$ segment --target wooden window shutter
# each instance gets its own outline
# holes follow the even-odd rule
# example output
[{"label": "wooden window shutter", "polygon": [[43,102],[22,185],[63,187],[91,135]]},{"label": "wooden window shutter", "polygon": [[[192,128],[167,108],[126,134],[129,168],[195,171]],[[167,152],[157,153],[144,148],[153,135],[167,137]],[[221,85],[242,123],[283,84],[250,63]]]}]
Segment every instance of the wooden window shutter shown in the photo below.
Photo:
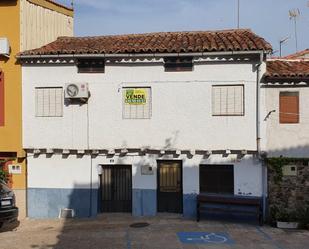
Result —
[{"label": "wooden window shutter", "polygon": [[5,99],[4,84],[4,73],[0,71],[0,126],[4,126],[5,120],[5,104],[4,97]]},{"label": "wooden window shutter", "polygon": [[280,101],[279,105],[280,111],[279,115],[280,123],[299,123],[299,96],[298,92],[280,92]]}]

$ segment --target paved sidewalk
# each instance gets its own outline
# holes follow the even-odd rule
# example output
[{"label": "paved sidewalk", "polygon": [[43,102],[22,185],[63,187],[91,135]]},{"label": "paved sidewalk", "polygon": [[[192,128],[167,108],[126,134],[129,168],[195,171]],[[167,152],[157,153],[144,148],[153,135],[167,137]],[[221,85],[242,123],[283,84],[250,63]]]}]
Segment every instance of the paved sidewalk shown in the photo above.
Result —
[{"label": "paved sidewalk", "polygon": [[[53,248],[62,249],[173,249],[195,249],[204,248],[211,249],[224,248],[247,249],[255,248],[272,249],[309,249],[309,231],[292,231],[273,228],[266,226],[261,227],[254,225],[250,225],[238,223],[211,221],[204,220],[198,223],[194,221],[186,220],[178,216],[162,215],[152,218],[134,218],[129,215],[121,214],[110,214],[108,215],[103,215],[96,219],[70,220],[23,220],[18,227],[12,231],[2,231],[0,234],[0,249],[49,249]],[[182,243],[177,234],[178,232],[206,232],[205,236],[192,237],[192,233],[185,240],[189,243]],[[150,226],[142,228],[131,228],[129,225],[136,222],[148,222]],[[190,244],[194,241],[206,244]]]}]

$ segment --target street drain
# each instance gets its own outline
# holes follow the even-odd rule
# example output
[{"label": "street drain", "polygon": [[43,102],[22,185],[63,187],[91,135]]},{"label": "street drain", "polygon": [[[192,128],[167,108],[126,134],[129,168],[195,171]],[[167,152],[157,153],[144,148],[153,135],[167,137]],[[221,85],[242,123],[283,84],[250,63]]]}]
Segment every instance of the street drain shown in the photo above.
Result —
[{"label": "street drain", "polygon": [[129,226],[131,227],[134,228],[141,228],[149,226],[151,224],[144,222],[139,222],[137,223],[133,223]]}]

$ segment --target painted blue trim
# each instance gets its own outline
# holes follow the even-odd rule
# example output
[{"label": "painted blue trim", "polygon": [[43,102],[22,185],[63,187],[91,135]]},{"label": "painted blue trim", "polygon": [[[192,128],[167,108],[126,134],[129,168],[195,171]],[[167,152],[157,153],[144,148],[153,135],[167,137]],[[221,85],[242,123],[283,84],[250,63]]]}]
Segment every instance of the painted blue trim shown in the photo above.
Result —
[{"label": "painted blue trim", "polygon": [[183,215],[185,218],[194,219],[196,218],[196,212],[197,198],[197,194],[193,194],[193,193],[191,194],[184,194],[183,197]]},{"label": "painted blue trim", "polygon": [[133,189],[132,194],[132,212],[133,216],[155,216],[157,212],[157,194],[156,190],[142,189]]},{"label": "painted blue trim", "polygon": [[98,212],[98,189],[92,189],[92,203],[90,206],[90,189],[58,189],[36,188],[29,188],[27,191],[28,215],[31,218],[58,218],[59,214],[61,208],[70,208],[74,209],[75,217],[81,218],[90,217],[95,217]]}]

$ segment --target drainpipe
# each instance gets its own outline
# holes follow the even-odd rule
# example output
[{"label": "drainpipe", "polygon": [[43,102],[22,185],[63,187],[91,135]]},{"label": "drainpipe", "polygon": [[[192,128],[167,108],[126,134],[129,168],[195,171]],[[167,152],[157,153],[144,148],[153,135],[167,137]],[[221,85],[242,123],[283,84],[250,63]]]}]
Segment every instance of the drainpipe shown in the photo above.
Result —
[{"label": "drainpipe", "polygon": [[257,154],[258,158],[261,162],[262,166],[262,188],[263,208],[263,217],[265,220],[266,210],[266,194],[267,188],[266,190],[267,176],[267,172],[265,163],[262,157],[261,156],[261,139],[260,112],[260,108],[261,104],[260,93],[261,70],[261,66],[263,62],[263,58],[264,54],[262,51],[260,54],[259,62],[257,65],[257,73],[256,94],[256,138]]},{"label": "drainpipe", "polygon": [[263,62],[263,52],[260,52],[260,55],[259,62],[257,65],[257,74],[256,93],[256,140],[257,152],[259,159],[260,157],[261,148],[260,143],[261,138],[260,135],[260,82],[261,78],[260,75],[261,70],[261,66]]},{"label": "drainpipe", "polygon": [[[93,196],[92,189],[93,185],[92,182],[93,180],[92,175],[93,165],[93,161],[91,153],[90,154],[90,185],[89,183],[90,187],[89,201],[89,217],[92,217],[92,194]],[[87,102],[87,150],[89,151],[90,146],[89,137],[89,102]]]}]

